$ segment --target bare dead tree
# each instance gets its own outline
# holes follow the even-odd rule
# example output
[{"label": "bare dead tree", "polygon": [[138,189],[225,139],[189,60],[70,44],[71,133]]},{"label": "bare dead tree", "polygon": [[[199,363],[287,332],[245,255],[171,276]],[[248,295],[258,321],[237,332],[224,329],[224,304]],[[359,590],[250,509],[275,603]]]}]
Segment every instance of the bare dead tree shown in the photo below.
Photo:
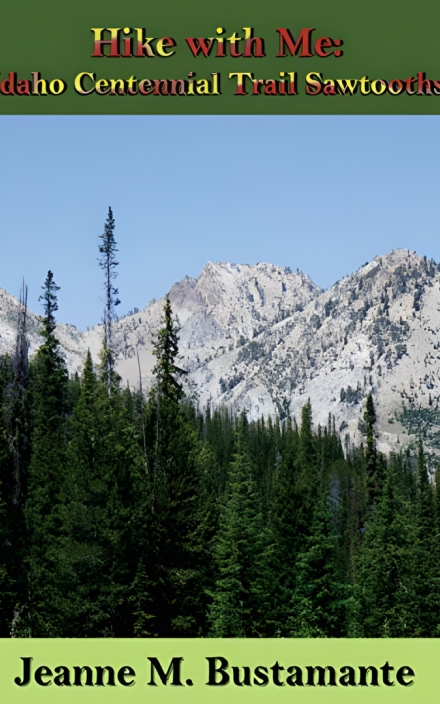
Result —
[{"label": "bare dead tree", "polygon": [[7,388],[4,410],[7,431],[8,449],[13,465],[13,472],[9,479],[9,491],[12,503],[16,506],[20,503],[25,492],[25,485],[27,470],[27,452],[29,439],[28,435],[26,407],[26,396],[29,379],[28,366],[27,311],[28,288],[23,280],[20,295],[20,304],[18,316],[15,351],[12,357],[12,364],[14,375],[14,379]]},{"label": "bare dead tree", "polygon": [[27,329],[27,310],[28,288],[23,279],[20,295],[20,307],[18,316],[17,331],[15,350],[13,361],[14,368],[15,380],[24,390],[28,385],[28,352]]}]

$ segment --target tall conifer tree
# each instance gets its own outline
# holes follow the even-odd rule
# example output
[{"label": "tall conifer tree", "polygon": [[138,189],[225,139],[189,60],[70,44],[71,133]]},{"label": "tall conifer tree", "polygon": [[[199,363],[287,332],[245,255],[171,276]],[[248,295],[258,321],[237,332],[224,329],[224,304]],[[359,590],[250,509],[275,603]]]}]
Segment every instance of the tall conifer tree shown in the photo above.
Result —
[{"label": "tall conifer tree", "polygon": [[63,485],[64,501],[60,509],[61,535],[57,552],[60,565],[60,579],[57,606],[64,620],[64,637],[132,636],[132,618],[128,601],[130,580],[133,570],[132,543],[130,537],[130,519],[136,511],[137,497],[134,487],[141,460],[141,452],[133,424],[123,405],[123,394],[114,389],[109,398],[106,381],[97,379],[93,367],[90,352],[88,352],[81,381],[81,393],[69,424],[69,443],[66,454],[67,469]]},{"label": "tall conifer tree", "polygon": [[359,612],[357,627],[353,629],[357,636],[370,637],[413,637],[417,635],[417,597],[415,579],[415,552],[417,536],[414,512],[400,492],[396,478],[396,463],[390,463],[376,510],[370,514],[366,527],[358,583],[358,591],[361,608]]},{"label": "tall conifer tree", "polygon": [[213,600],[209,613],[212,637],[244,637],[258,634],[258,605],[256,599],[256,590],[258,570],[257,563],[262,551],[262,526],[261,503],[259,499],[246,437],[245,424],[241,421],[236,434],[234,458],[230,465],[227,490],[220,520],[220,528],[215,550],[215,562],[218,576],[212,596]]},{"label": "tall conifer tree", "polygon": [[30,628],[33,636],[53,636],[61,634],[60,625],[53,613],[52,597],[58,567],[52,549],[59,535],[59,507],[61,499],[60,492],[63,482],[65,467],[65,404],[67,381],[67,372],[55,333],[56,322],[54,315],[57,309],[57,292],[59,288],[55,283],[52,272],[49,270],[40,298],[43,302],[44,311],[42,335],[43,343],[38,350],[30,367],[29,393],[31,400],[31,411],[32,427],[27,499],[25,509],[26,518],[29,534],[29,562]]},{"label": "tall conifer tree", "polygon": [[365,452],[365,460],[367,484],[368,496],[368,503],[371,508],[378,499],[380,490],[378,472],[377,452],[374,434],[374,427],[376,420],[376,415],[371,392],[367,397],[364,415],[364,419],[366,427],[366,432],[367,444]]},{"label": "tall conifer tree", "polygon": [[[180,378],[184,371],[177,366],[178,354],[178,324],[173,318],[170,300],[165,302],[162,326],[154,343],[157,362],[153,370],[155,381],[146,409],[146,426],[147,445],[150,449],[150,509],[153,516],[149,544],[150,581],[154,584],[155,632],[162,636],[187,636],[199,634],[204,620],[201,610],[204,599],[200,581],[204,568],[203,564],[209,556],[202,550],[201,515],[210,515],[209,501],[202,511],[198,499],[201,490],[202,470],[207,465],[201,459],[202,447],[184,396]],[[211,490],[208,495],[213,498]]]},{"label": "tall conifer tree", "polygon": [[111,378],[111,373],[114,367],[114,362],[112,344],[112,325],[116,318],[116,314],[115,309],[121,302],[118,296],[119,290],[112,284],[118,275],[116,268],[120,263],[116,261],[117,243],[114,236],[115,222],[111,207],[109,208],[108,216],[104,226],[104,232],[100,237],[102,244],[98,246],[101,257],[97,259],[104,274],[104,313],[103,317],[104,331],[104,343],[105,363],[107,374],[107,383],[110,394]]},{"label": "tall conifer tree", "polygon": [[417,536],[416,565],[415,576],[417,581],[418,601],[419,629],[417,634],[421,637],[431,637],[440,635],[440,544],[437,529],[435,499],[433,487],[430,483],[426,459],[422,442],[420,439],[418,449],[418,479]]}]

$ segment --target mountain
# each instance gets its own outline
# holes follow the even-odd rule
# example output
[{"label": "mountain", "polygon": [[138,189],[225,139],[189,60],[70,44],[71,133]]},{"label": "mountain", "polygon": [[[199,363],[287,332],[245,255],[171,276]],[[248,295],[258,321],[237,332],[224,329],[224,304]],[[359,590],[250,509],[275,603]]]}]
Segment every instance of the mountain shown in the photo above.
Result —
[{"label": "mountain", "polygon": [[[387,453],[413,443],[419,435],[433,451],[440,450],[440,273],[436,263],[407,250],[397,250],[366,264],[324,292],[305,274],[265,263],[254,266],[208,262],[198,279],[186,277],[172,287],[168,294],[181,326],[180,338],[181,364],[189,373],[186,378],[189,392],[197,392],[200,404],[227,404],[237,409],[246,408],[252,417],[289,414],[298,417],[302,406],[310,396],[315,424],[327,425],[330,412],[344,442],[360,443],[363,438],[363,413],[365,396],[372,391],[376,408],[379,449]],[[139,383],[138,352],[144,386],[151,384],[151,370],[154,360],[151,341],[159,327],[164,298],[133,314],[120,319],[114,326],[114,339],[118,373],[133,386]],[[102,342],[102,324],[86,332],[62,323],[57,326],[57,335],[64,350],[69,371],[80,370],[88,348],[96,362]],[[13,349],[19,302],[0,288],[0,354]],[[37,315],[29,313],[29,338],[31,354],[41,342],[38,334],[41,324]]]}]

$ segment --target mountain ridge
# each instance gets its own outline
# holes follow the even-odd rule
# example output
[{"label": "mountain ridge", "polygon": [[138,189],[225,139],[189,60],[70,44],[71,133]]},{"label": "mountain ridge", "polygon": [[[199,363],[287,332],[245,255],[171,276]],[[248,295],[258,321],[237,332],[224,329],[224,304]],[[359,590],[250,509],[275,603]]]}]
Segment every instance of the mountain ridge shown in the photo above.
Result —
[{"label": "mountain ridge", "polygon": [[[436,263],[407,250],[398,250],[375,258],[326,290],[321,289],[304,273],[266,263],[251,265],[208,261],[197,279],[186,276],[172,286],[168,294],[181,326],[180,345],[183,366],[188,372],[186,383],[189,393],[196,389],[201,406],[226,404],[238,410],[245,408],[251,417],[277,415],[282,419],[288,414],[299,417],[300,409],[310,396],[315,424],[325,425],[331,412],[344,443],[362,442],[364,398],[371,391],[377,411],[378,448],[388,453],[413,444],[420,435],[435,454],[440,449],[440,273]],[[133,386],[139,385],[138,349],[144,388],[152,384],[152,339],[159,328],[164,298],[114,323],[113,336],[118,373]],[[103,329],[100,324],[85,332],[59,322],[56,331],[70,372],[80,370],[89,347],[96,363],[102,343]],[[0,288],[0,354],[13,351],[19,301]],[[29,311],[29,332],[30,354],[34,353],[41,342],[39,316]]]}]

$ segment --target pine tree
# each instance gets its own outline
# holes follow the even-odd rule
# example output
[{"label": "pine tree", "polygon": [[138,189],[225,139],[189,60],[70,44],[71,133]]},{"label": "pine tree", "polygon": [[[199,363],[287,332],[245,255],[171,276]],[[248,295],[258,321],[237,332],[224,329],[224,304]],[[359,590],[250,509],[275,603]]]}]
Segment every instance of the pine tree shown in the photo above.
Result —
[{"label": "pine tree", "polygon": [[349,636],[356,636],[357,623],[356,616],[358,605],[355,595],[357,587],[360,559],[362,551],[362,542],[367,504],[364,459],[363,451],[355,447],[348,447],[346,459],[337,461],[334,466],[337,474],[338,492],[337,529],[340,535],[340,554],[339,561],[341,569],[341,577],[345,583],[346,595],[346,622],[345,627]]},{"label": "pine tree", "polygon": [[414,552],[417,539],[415,516],[413,508],[400,493],[396,479],[396,465],[390,462],[384,484],[375,512],[371,513],[365,528],[364,542],[359,574],[357,593],[360,607],[357,625],[354,629],[357,636],[370,637],[414,637],[417,633],[417,602]]},{"label": "pine tree", "polygon": [[154,348],[153,353],[156,357],[157,361],[152,371],[155,378],[155,383],[150,393],[150,403],[145,416],[149,416],[150,428],[152,421],[155,426],[153,443],[154,455],[152,464],[155,468],[156,478],[159,472],[164,471],[164,463],[168,462],[163,456],[163,450],[167,451],[168,444],[172,439],[175,429],[176,423],[179,424],[180,403],[184,396],[180,376],[187,373],[175,365],[178,358],[178,337],[179,327],[172,315],[171,303],[167,297],[165,303],[161,329],[157,332],[157,339],[152,342]]},{"label": "pine tree", "polygon": [[300,440],[296,423],[293,428],[289,417],[285,441],[285,448],[274,476],[270,500],[268,548],[264,557],[267,577],[266,593],[263,599],[263,607],[266,611],[265,624],[265,636],[288,636],[288,631],[286,625],[294,595],[296,575],[296,557],[300,548],[301,536],[298,526],[299,511],[301,502],[301,495],[298,483],[300,468],[298,457]]},{"label": "pine tree", "polygon": [[214,480],[218,496],[224,495],[227,480],[229,464],[232,458],[234,443],[234,418],[232,413],[226,408],[216,408],[211,416],[209,409],[206,414],[205,429],[202,435],[215,454],[218,465],[218,473]]},{"label": "pine tree", "polygon": [[[300,473],[298,479],[298,487],[300,494],[298,517],[298,545],[295,563],[295,588],[287,624],[289,635],[299,637],[325,637],[341,635],[341,621],[342,595],[340,585],[340,571],[338,567],[338,542],[331,508],[330,487],[330,467],[325,467],[325,458],[328,453],[319,434],[313,436],[310,398],[302,410],[299,450]],[[327,445],[337,444],[332,428],[331,436],[327,436]],[[339,449],[339,460],[343,453]]]},{"label": "pine tree", "polygon": [[436,522],[436,532],[440,534],[440,468],[438,465],[435,470],[434,480],[435,480],[434,488],[435,490],[435,500]]},{"label": "pine tree", "polygon": [[340,579],[338,541],[329,504],[329,498],[326,492],[322,492],[313,510],[309,536],[305,537],[303,545],[296,559],[296,582],[292,608],[287,624],[291,636],[300,637],[339,637],[343,636],[343,606],[344,594]]},{"label": "pine tree", "polygon": [[114,389],[109,398],[106,380],[97,378],[88,352],[81,381],[81,393],[69,423],[69,442],[66,454],[66,468],[62,490],[64,499],[59,509],[60,537],[54,550],[59,565],[57,593],[53,608],[58,614],[64,637],[97,637],[110,636],[127,637],[133,635],[133,617],[129,600],[129,588],[139,560],[139,547],[133,545],[132,534],[133,515],[137,510],[140,488],[136,479],[142,472],[141,450],[132,420],[125,406],[125,394]]},{"label": "pine tree", "polygon": [[[30,371],[30,384],[32,423],[30,481],[35,482],[40,486],[47,502],[47,510],[50,511],[53,500],[56,495],[61,468],[59,464],[64,459],[64,448],[65,402],[67,381],[68,377],[64,359],[59,348],[59,343],[54,334],[56,323],[54,314],[58,308],[56,292],[60,289],[54,282],[53,275],[50,270],[43,287],[43,293],[39,300],[43,300],[45,314],[43,318],[43,328],[40,333],[44,341],[34,358]],[[34,473],[38,467],[38,476]],[[53,482],[48,480],[53,478]]]},{"label": "pine tree", "polygon": [[43,294],[40,298],[43,302],[45,312],[41,334],[44,340],[30,366],[29,393],[32,425],[27,497],[25,511],[29,540],[28,565],[30,604],[29,625],[25,628],[30,628],[33,636],[53,636],[61,634],[60,625],[53,611],[52,597],[58,568],[52,549],[59,536],[59,506],[62,499],[60,494],[65,468],[65,430],[66,426],[65,407],[67,372],[58,341],[54,335],[56,324],[54,313],[58,309],[56,293],[59,289],[50,270],[43,286]]},{"label": "pine tree", "polygon": [[367,445],[365,453],[365,461],[367,482],[368,498],[368,504],[371,508],[378,499],[380,489],[379,482],[377,462],[377,452],[374,434],[374,425],[376,421],[376,416],[371,392],[367,397],[364,415],[364,419],[366,426],[366,431]]},{"label": "pine tree", "polygon": [[111,373],[114,367],[114,362],[112,344],[112,324],[116,318],[115,309],[121,302],[118,296],[119,290],[112,284],[118,275],[116,268],[120,263],[116,261],[117,243],[114,237],[115,222],[111,207],[109,207],[108,215],[104,227],[104,232],[100,237],[102,243],[99,247],[99,251],[102,256],[98,259],[99,265],[104,273],[104,313],[103,317],[104,331],[104,346],[108,388],[110,394],[111,378]]},{"label": "pine tree", "polygon": [[419,626],[417,635],[421,637],[434,637],[440,635],[440,541],[437,530],[435,499],[433,488],[430,482],[423,445],[420,439],[418,449],[418,480],[417,533],[418,539],[417,543],[415,576],[417,581]]},{"label": "pine tree", "polygon": [[[201,576],[206,555],[203,550],[202,527],[204,521],[198,500],[200,494],[204,462],[202,458],[202,447],[193,414],[184,399],[183,390],[179,379],[183,371],[176,364],[178,357],[178,327],[172,316],[171,304],[167,298],[164,309],[163,325],[154,344],[157,363],[154,368],[155,382],[145,409],[145,426],[149,473],[151,525],[150,538],[148,546],[149,583],[154,586],[154,631],[161,636],[188,636],[200,634],[204,617],[204,589]],[[207,514],[211,513],[209,503],[203,509]]]},{"label": "pine tree", "polygon": [[171,402],[179,402],[184,396],[180,377],[188,373],[177,366],[177,361],[179,357],[178,343],[179,339],[178,334],[180,329],[177,322],[173,318],[171,303],[167,296],[165,303],[162,321],[163,327],[158,331],[157,340],[153,341],[154,350],[153,353],[157,358],[157,362],[153,370],[156,381],[156,391],[159,397]]},{"label": "pine tree", "polygon": [[262,550],[262,523],[261,508],[259,504],[250,456],[245,435],[245,425],[241,423],[236,434],[234,458],[230,465],[227,492],[220,520],[219,533],[215,548],[215,560],[218,577],[212,595],[213,600],[209,610],[210,632],[211,637],[245,637],[257,634],[258,608],[255,591],[258,571],[257,562]]},{"label": "pine tree", "polygon": [[306,482],[309,481],[313,482],[313,475],[316,470],[316,449],[313,436],[313,429],[312,412],[310,398],[301,410],[301,426],[299,450],[299,459],[303,475]]},{"label": "pine tree", "polygon": [[310,535],[310,518],[320,491],[317,448],[313,432],[312,412],[310,398],[301,410],[301,426],[299,436],[297,490],[299,498],[296,514],[296,520],[298,539],[298,549],[302,549],[300,544],[304,536]]}]

